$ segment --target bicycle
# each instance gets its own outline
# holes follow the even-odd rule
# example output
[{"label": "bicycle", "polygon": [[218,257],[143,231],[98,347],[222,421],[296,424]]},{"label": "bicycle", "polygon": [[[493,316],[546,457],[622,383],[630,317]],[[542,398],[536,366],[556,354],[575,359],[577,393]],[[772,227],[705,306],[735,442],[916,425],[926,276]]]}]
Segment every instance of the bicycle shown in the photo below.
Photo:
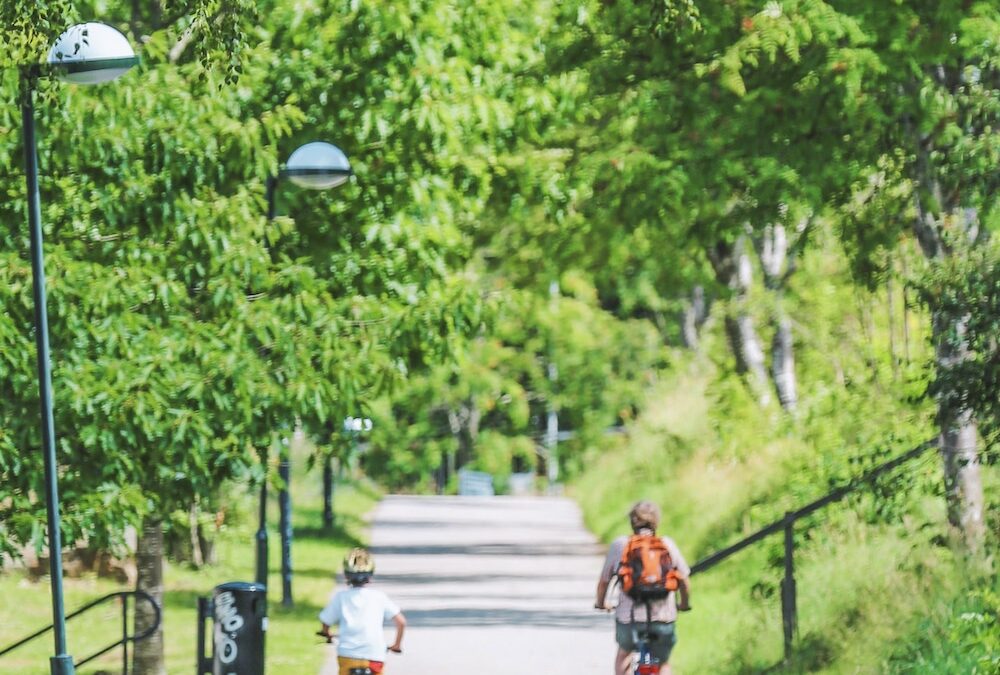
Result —
[{"label": "bicycle", "polygon": [[[633,644],[637,647],[633,675],[658,675],[666,664],[653,654],[649,647],[649,643],[656,639],[650,621],[651,611],[647,602],[646,609],[647,619],[643,630],[642,623],[636,624],[633,620],[632,629]],[[677,610],[681,612],[691,612],[691,607],[686,598],[686,593],[682,605]]]},{"label": "bicycle", "polygon": [[633,625],[633,642],[636,647],[636,654],[634,671],[634,675],[658,675],[662,665],[659,660],[650,650],[647,643],[653,638],[651,628],[647,621],[647,626],[645,630],[640,630]]},{"label": "bicycle", "polygon": [[[659,675],[665,664],[650,649],[649,644],[656,639],[650,620],[651,612],[647,603],[647,619],[645,624],[634,622],[634,609],[633,611],[631,627],[632,635],[632,644],[634,645],[632,675]],[[614,607],[601,603],[595,604],[595,609],[608,612],[614,611]],[[683,605],[677,609],[683,612],[691,611],[691,606],[684,597]]]},{"label": "bicycle", "polygon": [[[381,665],[379,665],[377,671],[372,669],[373,663],[369,662],[370,665],[352,668],[348,671],[350,675],[378,675],[381,671]],[[337,644],[337,640],[335,635],[317,631],[315,634],[325,639],[326,644]],[[386,651],[402,655],[402,649],[395,649],[390,645]]]}]

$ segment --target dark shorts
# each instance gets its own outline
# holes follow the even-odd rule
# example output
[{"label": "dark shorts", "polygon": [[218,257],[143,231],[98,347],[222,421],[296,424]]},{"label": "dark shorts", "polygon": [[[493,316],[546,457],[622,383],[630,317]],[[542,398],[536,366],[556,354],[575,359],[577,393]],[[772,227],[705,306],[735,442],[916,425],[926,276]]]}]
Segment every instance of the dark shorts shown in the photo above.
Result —
[{"label": "dark shorts", "polygon": [[672,650],[676,643],[677,639],[674,623],[653,622],[648,624],[642,622],[634,624],[624,624],[616,621],[616,640],[618,644],[624,651],[631,652],[637,651],[638,647],[635,642],[635,631],[645,632],[648,626],[653,635],[645,640],[652,655],[656,657],[661,663],[667,663]]}]

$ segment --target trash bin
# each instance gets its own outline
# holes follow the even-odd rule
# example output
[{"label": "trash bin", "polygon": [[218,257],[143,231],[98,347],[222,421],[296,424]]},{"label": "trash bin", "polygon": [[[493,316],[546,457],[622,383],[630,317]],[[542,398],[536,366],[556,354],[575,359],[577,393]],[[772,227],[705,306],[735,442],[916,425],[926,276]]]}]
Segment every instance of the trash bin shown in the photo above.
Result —
[{"label": "trash bin", "polygon": [[266,589],[262,584],[243,582],[229,582],[215,587],[212,601],[213,635],[212,675],[264,675],[264,649],[267,624]]}]

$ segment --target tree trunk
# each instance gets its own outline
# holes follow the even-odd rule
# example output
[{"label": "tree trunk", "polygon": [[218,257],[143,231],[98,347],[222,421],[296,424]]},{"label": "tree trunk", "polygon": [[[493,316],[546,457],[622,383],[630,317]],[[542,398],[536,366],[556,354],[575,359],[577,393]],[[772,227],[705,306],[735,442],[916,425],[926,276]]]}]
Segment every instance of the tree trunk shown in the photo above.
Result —
[{"label": "tree trunk", "polygon": [[764,352],[749,307],[749,297],[752,281],[752,265],[746,249],[746,237],[742,236],[733,244],[721,241],[709,251],[709,257],[718,279],[731,290],[730,306],[725,319],[725,330],[736,361],[737,371],[744,376],[760,405],[767,406],[771,401]]},{"label": "tree trunk", "polygon": [[449,428],[456,442],[456,448],[452,454],[454,457],[450,459],[450,469],[453,474],[455,469],[461,467],[461,462],[463,451],[463,421],[460,414],[462,409],[457,410],[453,408],[449,408],[447,413],[449,424]]},{"label": "tree trunk", "polygon": [[192,504],[189,510],[189,534],[191,549],[191,563],[197,570],[204,566],[204,561],[202,555],[202,547],[200,539],[199,514],[199,510],[196,504]]},{"label": "tree trunk", "polygon": [[903,349],[903,360],[908,367],[910,363],[910,344],[909,321],[909,312],[910,304],[908,290],[909,278],[905,255],[902,259],[902,276],[905,281],[902,286],[902,327]]},{"label": "tree trunk", "polygon": [[217,558],[215,546],[214,536],[207,536],[204,525],[198,524],[198,538],[203,564],[209,566],[217,565]]},{"label": "tree trunk", "polygon": [[797,382],[794,355],[794,342],[791,320],[783,306],[785,286],[792,269],[788,262],[789,241],[784,226],[780,224],[766,226],[757,242],[757,246],[764,276],[765,286],[772,295],[774,305],[770,319],[773,328],[771,377],[782,408],[789,413],[795,413],[797,406]]},{"label": "tree trunk", "polygon": [[697,350],[700,343],[700,330],[707,317],[707,310],[703,286],[697,285],[692,291],[691,297],[685,307],[682,319],[682,339],[685,347],[692,350]]},{"label": "tree trunk", "polygon": [[332,462],[332,457],[328,455],[323,459],[322,476],[323,498],[323,507],[322,514],[323,528],[329,530],[333,528],[335,520],[333,505],[334,501],[334,486]]},{"label": "tree trunk", "polygon": [[[163,605],[163,537],[161,521],[148,518],[144,521],[141,534],[138,540],[136,553],[138,574],[136,588],[149,594],[162,609]],[[163,629],[162,625],[147,639],[135,643],[133,657],[133,671],[145,675],[165,675]],[[146,631],[156,618],[146,602],[136,602],[134,621],[134,630],[136,634]]]},{"label": "tree trunk", "polygon": [[895,320],[896,313],[893,278],[894,271],[894,265],[890,265],[886,280],[886,289],[888,305],[888,330],[890,358],[894,380],[899,380],[900,360],[897,355]]},{"label": "tree trunk", "polygon": [[791,321],[789,317],[779,308],[780,314],[774,318],[775,332],[772,343],[772,375],[780,403],[783,409],[790,413],[795,413],[797,406],[797,382],[795,369],[793,335]]},{"label": "tree trunk", "polygon": [[457,442],[457,468],[461,469],[474,458],[476,440],[478,436],[481,413],[471,398],[456,409],[449,409],[448,413],[449,427]]},{"label": "tree trunk", "polygon": [[[962,402],[943,397],[938,402],[939,443],[943,461],[947,508],[949,523],[958,530],[967,550],[974,553],[981,549],[985,533],[983,508],[984,498],[981,478],[975,413]],[[946,200],[940,182],[934,174],[927,145],[919,142],[916,167],[919,188],[915,193],[916,216],[913,226],[919,244],[926,258],[934,262],[956,254],[956,250],[943,237],[946,222],[961,223],[965,241],[959,241],[959,252],[965,246],[975,246],[979,236],[978,212],[951,199]],[[971,358],[966,333],[967,317],[944,316],[937,308],[931,307],[936,370],[938,375],[958,366]]]},{"label": "tree trunk", "polygon": [[[973,411],[959,403],[946,398],[939,400],[938,417],[940,428],[939,443],[943,461],[948,518],[950,524],[960,532],[967,549],[974,552],[980,549],[985,535],[984,512],[984,498],[978,449],[977,428]],[[939,315],[934,317],[934,335],[936,371],[942,373],[959,365],[970,357],[965,333],[967,318],[956,319]]]}]

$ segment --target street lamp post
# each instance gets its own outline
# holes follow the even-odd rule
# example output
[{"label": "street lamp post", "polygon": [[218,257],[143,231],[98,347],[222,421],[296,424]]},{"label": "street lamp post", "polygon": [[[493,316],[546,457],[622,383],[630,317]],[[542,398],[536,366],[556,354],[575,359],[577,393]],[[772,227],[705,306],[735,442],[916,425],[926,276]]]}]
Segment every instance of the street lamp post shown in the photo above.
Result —
[{"label": "street lamp post", "polygon": [[[333,529],[335,518],[333,508],[335,480],[333,474],[331,457],[329,453],[324,459],[322,478],[323,486],[323,525],[325,529]],[[372,421],[367,418],[356,418],[348,416],[343,423],[343,433],[351,438],[351,451],[357,451],[358,435],[361,431],[370,431],[372,427]],[[344,463],[349,457],[352,452],[345,453],[345,457],[338,462],[339,466],[338,473],[342,472]]]},{"label": "street lamp post", "polygon": [[[276,216],[276,195],[279,182],[283,177],[299,187],[320,190],[341,186],[353,174],[346,153],[330,143],[318,141],[304,144],[294,151],[276,176],[269,177],[266,184],[267,216],[269,220]],[[292,532],[290,495],[288,489],[290,474],[290,462],[288,450],[285,445],[279,463],[279,475],[283,482],[279,497],[281,546],[282,550],[282,605],[288,607],[292,606],[291,582],[292,578],[291,555]],[[266,510],[267,490],[266,483],[261,487],[259,517],[259,526],[256,537],[257,547],[257,582],[266,585],[268,568],[267,564],[268,538],[266,526]]]},{"label": "street lamp post", "polygon": [[62,553],[56,454],[56,441],[54,423],[41,213],[38,179],[37,147],[34,118],[34,94],[37,82],[42,77],[55,76],[65,81],[81,84],[95,84],[113,80],[136,64],[138,60],[126,38],[114,28],[100,23],[86,23],[71,27],[60,36],[50,51],[47,64],[31,64],[21,68],[20,86],[32,272],[45,485],[51,593],[53,613],[54,656],[50,657],[50,671],[52,675],[72,675],[75,671],[72,657],[67,654],[64,600],[62,582]]}]

